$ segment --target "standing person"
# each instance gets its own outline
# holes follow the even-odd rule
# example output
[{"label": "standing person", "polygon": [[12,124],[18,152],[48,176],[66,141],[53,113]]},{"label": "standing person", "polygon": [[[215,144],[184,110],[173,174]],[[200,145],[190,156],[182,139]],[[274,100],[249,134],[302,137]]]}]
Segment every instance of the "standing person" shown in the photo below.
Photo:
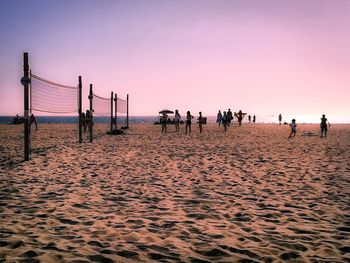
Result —
[{"label": "standing person", "polygon": [[279,123],[280,126],[282,122],[282,115],[280,113],[278,117]]},{"label": "standing person", "polygon": [[181,116],[178,111],[179,110],[175,110],[175,115],[174,119],[175,127],[176,132],[180,132],[179,131]]},{"label": "standing person", "polygon": [[232,113],[230,109],[228,109],[227,114],[227,118],[226,123],[227,121],[227,126],[230,126],[231,121],[233,118],[233,117]]},{"label": "standing person", "polygon": [[203,121],[202,112],[199,112],[199,117],[197,118],[198,120],[199,125],[199,129],[200,133],[202,133],[202,129]]},{"label": "standing person", "polygon": [[160,119],[160,120],[162,127],[161,133],[164,134],[162,133],[167,133],[167,128],[168,114],[167,116],[166,112],[163,111],[161,116]]},{"label": "standing person", "polygon": [[240,126],[242,125],[242,121],[246,113],[242,113],[242,112],[240,109],[237,115],[239,127]]},{"label": "standing person", "polygon": [[295,118],[294,120],[293,118],[291,124],[290,122],[291,132],[288,138],[291,138],[293,134],[294,138],[295,137],[297,129],[297,126]]},{"label": "standing person", "polygon": [[217,122],[220,128],[220,125],[222,121],[223,116],[222,115],[221,111],[219,109],[219,113],[218,111],[217,115],[216,124]]},{"label": "standing person", "polygon": [[32,127],[30,126],[34,123],[36,127],[36,130],[38,130],[38,126],[36,118],[34,115],[35,114],[31,114],[30,118],[30,122],[29,126]]},{"label": "standing person", "polygon": [[256,120],[256,116],[254,114],[253,118],[253,122],[254,124]]},{"label": "standing person", "polygon": [[251,121],[251,115],[248,115],[248,120],[250,124]]},{"label": "standing person", "polygon": [[228,123],[227,114],[225,110],[223,113],[222,122],[224,129],[225,132],[227,129],[227,121]]},{"label": "standing person", "polygon": [[81,114],[81,120],[83,128],[84,133],[86,133],[87,126],[86,121],[85,113],[83,111]]},{"label": "standing person", "polygon": [[187,134],[188,130],[190,134],[191,132],[191,121],[194,117],[191,115],[190,111],[187,111],[186,120],[186,127],[185,125],[186,133]]},{"label": "standing person", "polygon": [[[327,137],[327,122],[329,127],[332,125],[327,121],[327,117],[326,119],[325,114],[323,114],[321,120],[320,126],[321,130],[321,136],[320,136],[321,138],[326,137]],[[323,135],[324,133],[324,137]]]}]

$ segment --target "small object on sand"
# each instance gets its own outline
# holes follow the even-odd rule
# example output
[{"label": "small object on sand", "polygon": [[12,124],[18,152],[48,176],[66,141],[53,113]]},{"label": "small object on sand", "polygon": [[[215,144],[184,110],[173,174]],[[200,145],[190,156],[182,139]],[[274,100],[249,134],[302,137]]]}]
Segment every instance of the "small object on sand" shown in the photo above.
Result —
[{"label": "small object on sand", "polygon": [[301,135],[304,136],[317,136],[317,134],[311,131],[306,131]]}]

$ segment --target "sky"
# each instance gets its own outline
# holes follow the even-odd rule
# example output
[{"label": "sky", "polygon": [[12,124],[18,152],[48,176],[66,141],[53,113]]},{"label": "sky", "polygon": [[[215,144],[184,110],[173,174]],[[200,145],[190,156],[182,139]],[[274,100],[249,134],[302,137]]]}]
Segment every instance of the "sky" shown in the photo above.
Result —
[{"label": "sky", "polygon": [[122,99],[130,95],[130,114],[134,116],[157,115],[159,110],[166,108],[179,110],[182,116],[189,110],[196,116],[200,110],[204,116],[213,116],[220,110],[242,111],[259,115],[273,115],[304,116],[305,120],[317,122],[323,113],[332,121],[350,123],[350,36],[349,32],[350,18],[350,0],[211,0],[181,0],[177,1],[157,0],[147,1],[67,0],[0,0],[0,115],[23,114],[23,86],[19,83],[23,73],[23,52],[29,52],[30,67],[33,73],[49,80],[67,85],[76,85],[80,74],[83,80],[83,109],[88,107],[88,86],[93,83],[95,93],[103,97],[109,97],[112,90]]}]

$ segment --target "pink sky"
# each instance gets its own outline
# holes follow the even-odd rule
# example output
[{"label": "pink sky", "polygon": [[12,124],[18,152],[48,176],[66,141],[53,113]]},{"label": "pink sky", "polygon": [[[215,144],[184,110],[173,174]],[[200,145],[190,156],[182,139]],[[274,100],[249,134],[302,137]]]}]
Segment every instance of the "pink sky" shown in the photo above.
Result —
[{"label": "pink sky", "polygon": [[56,82],[69,85],[76,84],[78,75],[82,75],[84,87],[84,109],[87,105],[88,84],[93,83],[97,94],[108,97],[113,90],[123,99],[130,93],[131,115],[155,115],[162,108],[179,109],[183,116],[188,109],[196,114],[201,110],[205,116],[216,115],[217,111],[230,108],[234,111],[242,110],[257,115],[282,114],[291,116],[312,115],[319,116],[324,113],[331,119],[341,122],[350,122],[350,108],[348,104],[350,96],[350,37],[349,33],[350,17],[350,1],[345,0],[237,1],[28,1],[28,10],[22,9],[23,1],[0,1],[0,65],[1,69],[0,86],[0,115],[11,115],[23,112],[23,90],[19,81],[22,75],[22,51],[29,52],[31,69],[36,74]]}]

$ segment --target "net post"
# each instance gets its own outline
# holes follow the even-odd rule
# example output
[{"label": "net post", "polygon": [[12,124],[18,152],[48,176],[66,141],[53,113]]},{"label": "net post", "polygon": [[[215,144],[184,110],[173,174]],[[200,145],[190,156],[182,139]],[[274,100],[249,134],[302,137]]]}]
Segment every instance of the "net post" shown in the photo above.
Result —
[{"label": "net post", "polygon": [[127,94],[127,115],[126,119],[127,125],[127,129],[129,129],[129,94]]},{"label": "net post", "polygon": [[111,93],[111,118],[110,123],[111,121],[110,126],[110,131],[112,134],[113,128],[113,97],[114,99],[113,90]]},{"label": "net post", "polygon": [[79,103],[78,107],[79,123],[79,143],[82,143],[82,78],[83,77],[79,76],[78,81],[79,81],[78,92]]},{"label": "net post", "polygon": [[31,78],[32,74],[30,69],[29,74],[30,81],[29,88],[29,114],[32,114],[32,85]]},{"label": "net post", "polygon": [[114,97],[115,111],[115,128],[117,131],[117,98],[118,100],[116,92]]},{"label": "net post", "polygon": [[29,113],[29,93],[28,91],[30,82],[29,73],[29,64],[28,53],[24,51],[23,56],[23,71],[24,75],[21,79],[21,84],[23,85],[24,89],[24,160],[27,161],[30,159],[30,134]]},{"label": "net post", "polygon": [[93,86],[94,85],[90,84],[89,98],[90,104],[90,112],[89,129],[89,141],[92,142],[93,140],[93,132],[92,128],[93,116]]}]

